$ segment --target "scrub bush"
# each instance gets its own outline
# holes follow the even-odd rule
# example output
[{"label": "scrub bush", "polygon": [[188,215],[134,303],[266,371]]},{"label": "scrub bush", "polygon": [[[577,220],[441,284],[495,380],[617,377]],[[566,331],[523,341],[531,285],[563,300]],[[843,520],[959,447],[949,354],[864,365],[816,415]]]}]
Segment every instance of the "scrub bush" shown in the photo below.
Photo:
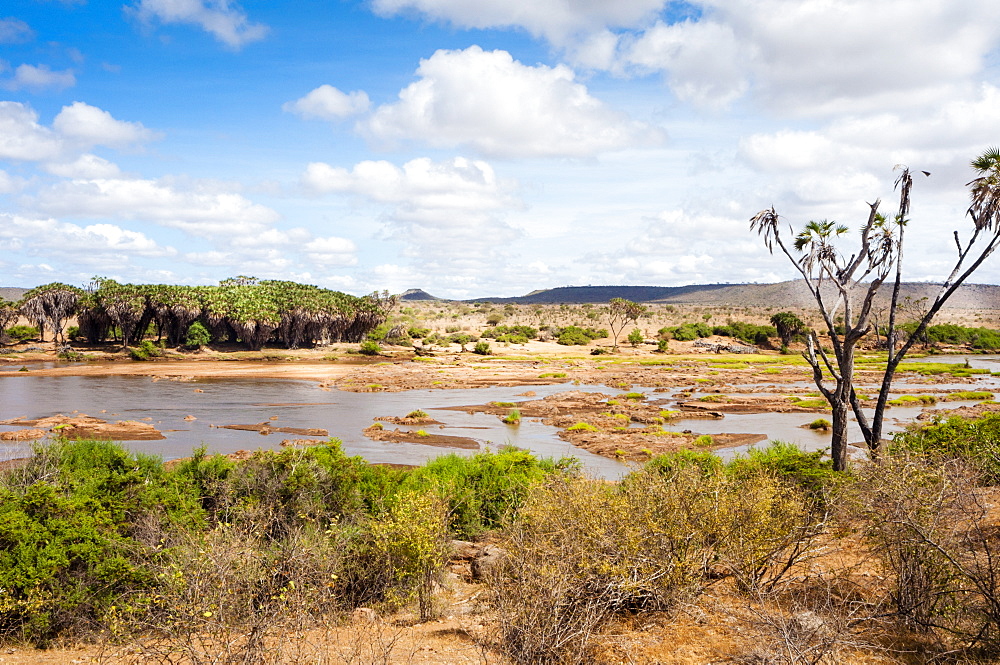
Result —
[{"label": "scrub bush", "polygon": [[359,353],[370,356],[380,355],[381,349],[377,341],[370,340],[362,341],[359,347]]},{"label": "scrub bush", "polygon": [[198,349],[209,344],[211,340],[211,336],[209,332],[201,322],[195,321],[189,327],[186,334],[184,344],[186,348],[193,349]]},{"label": "scrub bush", "polygon": [[6,328],[6,334],[16,342],[21,342],[33,339],[38,338],[39,334],[38,328],[24,325],[17,325]]}]

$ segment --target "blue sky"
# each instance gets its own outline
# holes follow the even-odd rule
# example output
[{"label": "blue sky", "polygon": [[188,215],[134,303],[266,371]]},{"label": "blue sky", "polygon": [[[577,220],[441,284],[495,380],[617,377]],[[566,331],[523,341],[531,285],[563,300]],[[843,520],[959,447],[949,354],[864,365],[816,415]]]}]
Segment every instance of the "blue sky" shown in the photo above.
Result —
[{"label": "blue sky", "polygon": [[[894,164],[933,172],[914,192],[907,277],[918,280],[942,278],[952,262],[951,229],[964,229],[969,159],[1000,140],[1000,4],[990,0],[713,0],[682,3],[659,0],[409,0],[257,2],[214,0],[132,0],[125,2],[14,0],[0,8],[0,285],[31,286],[56,280],[83,285],[95,274],[125,281],[205,284],[238,274],[301,281],[355,293],[422,288],[444,297],[508,296],[560,285],[767,282],[793,277],[790,267],[768,254],[747,227],[750,215],[772,204],[794,225],[825,217],[856,227],[867,217],[867,202],[881,197],[891,211]],[[1000,267],[993,258],[974,281],[1000,282]]]}]

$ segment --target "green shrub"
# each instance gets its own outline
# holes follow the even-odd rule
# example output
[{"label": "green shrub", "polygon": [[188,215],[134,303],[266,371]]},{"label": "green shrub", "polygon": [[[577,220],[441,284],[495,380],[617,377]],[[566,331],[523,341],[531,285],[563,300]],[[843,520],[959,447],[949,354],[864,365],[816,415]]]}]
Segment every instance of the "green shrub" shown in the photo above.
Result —
[{"label": "green shrub", "polygon": [[713,333],[711,328],[703,323],[689,323],[681,325],[661,328],[658,332],[660,339],[674,339],[678,341],[692,341],[699,338],[710,337]]},{"label": "green shrub", "polygon": [[410,337],[414,339],[421,339],[426,337],[430,335],[432,331],[428,328],[416,327],[410,327],[407,332]]},{"label": "green shrub", "polygon": [[75,340],[79,336],[80,332],[80,326],[69,326],[66,331],[66,337],[71,340]]},{"label": "green shrub", "polygon": [[483,341],[478,341],[473,349],[473,353],[480,355],[491,355],[492,353],[489,342]]},{"label": "green shrub", "polygon": [[666,353],[669,349],[669,340],[665,339],[658,339],[657,342],[657,353]]},{"label": "green shrub", "polygon": [[767,345],[770,337],[777,336],[777,329],[773,326],[764,326],[736,321],[731,321],[725,326],[717,326],[713,328],[713,334],[735,338],[740,340],[748,344],[759,345]]},{"label": "green shrub", "polygon": [[381,348],[377,341],[371,340],[364,340],[359,347],[359,353],[369,356],[381,355]]},{"label": "green shrub", "polygon": [[148,361],[163,355],[163,349],[149,340],[143,340],[139,345],[129,349],[130,358],[135,361]]},{"label": "green shrub", "polygon": [[833,471],[833,462],[824,451],[805,452],[793,444],[779,441],[771,441],[768,447],[751,449],[746,457],[738,457],[728,464],[730,473],[737,477],[762,470],[803,489],[812,497],[819,497],[841,480],[843,476]]},{"label": "green shrub", "polygon": [[521,414],[519,409],[514,408],[503,418],[503,422],[507,424],[515,425],[520,424],[521,418]]},{"label": "green shrub", "polygon": [[607,338],[608,334],[606,329],[597,330],[592,328],[583,328],[576,326],[570,326],[556,330],[557,339],[557,343],[564,345],[587,345],[591,340]]},{"label": "green shrub", "polygon": [[968,462],[982,474],[985,484],[1000,485],[1000,413],[990,413],[979,419],[969,420],[954,416],[923,426],[914,426],[894,436],[892,446],[893,450],[905,450],[938,460],[950,460],[959,459]]},{"label": "green shrub", "polygon": [[422,410],[414,410],[408,413],[405,417],[412,419],[424,419],[429,417],[428,413]]},{"label": "green shrub", "polygon": [[579,422],[567,428],[568,431],[585,431],[594,432],[599,431],[597,427],[584,422]]},{"label": "green shrub", "polygon": [[808,424],[809,429],[816,430],[826,430],[832,428],[832,423],[828,420],[824,418],[819,418]]},{"label": "green shrub", "polygon": [[449,529],[459,538],[471,538],[509,523],[517,513],[530,487],[553,475],[574,474],[580,463],[571,457],[558,460],[540,460],[527,451],[510,448],[495,452],[483,452],[468,458],[452,454],[439,457],[407,473],[399,486],[406,490],[432,489],[448,503]]},{"label": "green shrub", "polygon": [[986,391],[957,391],[952,393],[951,393],[942,398],[943,401],[974,401],[991,400],[994,396],[993,392]]},{"label": "green shrub", "polygon": [[29,340],[39,338],[39,331],[36,327],[24,325],[16,325],[6,329],[7,335],[17,342],[23,342]]},{"label": "green shrub", "polygon": [[644,337],[641,331],[637,328],[631,331],[627,337],[627,340],[632,347],[636,347],[644,341]]},{"label": "green shrub", "polygon": [[195,320],[188,328],[184,342],[185,347],[191,349],[198,349],[209,344],[211,340],[211,334],[201,322]]},{"label": "green shrub", "polygon": [[692,443],[695,447],[709,447],[714,445],[714,438],[710,435],[701,435],[694,439]]},{"label": "green shrub", "polygon": [[887,404],[895,406],[912,406],[920,404],[929,405],[936,404],[937,398],[931,395],[923,395],[919,396],[909,395],[903,395],[899,397],[888,401]]},{"label": "green shrub", "polygon": [[529,340],[537,338],[538,333],[538,329],[525,325],[518,325],[514,326],[497,326],[484,330],[482,334],[484,338],[494,339],[499,342],[520,343],[525,343]]}]

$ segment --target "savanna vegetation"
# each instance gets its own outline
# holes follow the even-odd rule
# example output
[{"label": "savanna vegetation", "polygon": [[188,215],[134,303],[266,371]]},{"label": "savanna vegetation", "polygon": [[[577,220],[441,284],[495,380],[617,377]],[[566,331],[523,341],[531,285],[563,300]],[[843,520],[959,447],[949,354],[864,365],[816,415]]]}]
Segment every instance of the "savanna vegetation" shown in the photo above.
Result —
[{"label": "savanna vegetation", "polygon": [[[251,350],[259,350],[266,344],[280,344],[292,349],[333,341],[359,342],[385,322],[397,299],[386,293],[357,297],[335,291],[292,282],[239,277],[221,282],[218,286],[183,286],[148,284],[122,284],[108,278],[96,278],[88,290],[59,283],[43,285],[26,292],[18,303],[0,303],[0,331],[21,316],[30,322],[42,341],[47,330],[57,342],[65,341],[64,325],[71,318],[78,320],[75,335],[94,345],[116,340],[128,347],[139,345],[150,333],[170,347],[184,346],[196,348],[212,342],[235,342]],[[7,334],[14,338],[16,331],[8,328]]]},{"label": "savanna vegetation", "polygon": [[110,442],[52,441],[23,466],[0,474],[0,643],[49,645],[67,639],[130,644],[156,662],[277,662],[291,658],[275,635],[331,621],[360,606],[386,611],[409,604],[426,620],[448,610],[435,605],[435,592],[456,539],[485,539],[499,547],[500,558],[484,577],[482,620],[491,628],[479,638],[483,653],[500,653],[512,663],[618,663],[631,649],[620,639],[632,626],[645,625],[635,640],[658,638],[661,662],[692,637],[680,631],[691,616],[708,613],[728,631],[728,663],[870,663],[993,662],[1000,656],[1000,581],[996,576],[1000,416],[976,421],[948,419],[900,434],[878,459],[835,472],[829,457],[778,443],[727,462],[707,452],[682,452],[656,457],[615,483],[586,479],[572,460],[545,461],[513,449],[467,457],[447,456],[415,469],[380,468],[343,454],[337,444],[256,454],[238,462],[201,452],[168,468],[155,458],[132,454]]}]

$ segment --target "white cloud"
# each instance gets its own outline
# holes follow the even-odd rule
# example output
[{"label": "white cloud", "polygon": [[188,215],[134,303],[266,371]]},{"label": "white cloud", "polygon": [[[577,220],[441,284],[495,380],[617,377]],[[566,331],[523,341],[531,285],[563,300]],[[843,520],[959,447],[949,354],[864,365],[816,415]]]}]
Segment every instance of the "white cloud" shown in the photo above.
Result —
[{"label": "white cloud", "polygon": [[177,253],[173,248],[161,246],[143,233],[104,223],[82,226],[49,218],[32,218],[0,213],[0,247],[11,242],[18,250],[28,254],[36,254],[50,257],[55,255],[76,263],[106,260],[112,256],[170,257]]},{"label": "white cloud", "polygon": [[[38,114],[29,106],[18,102],[0,101],[0,158],[21,161],[50,162],[62,165],[73,164],[83,167],[89,162],[92,169],[103,161],[91,155],[81,155],[81,151],[87,150],[97,145],[113,147],[123,147],[157,138],[158,135],[137,122],[118,121],[107,112],[80,102],[64,107],[54,120],[52,129],[38,123]],[[54,166],[55,172],[66,167]],[[109,163],[104,163],[105,174]]]},{"label": "white cloud", "polygon": [[49,129],[39,125],[37,113],[29,107],[18,102],[0,101],[0,159],[9,159],[23,161],[40,161],[58,158],[63,146],[62,139]]},{"label": "white cloud", "polygon": [[195,25],[212,34],[220,41],[233,48],[241,48],[244,44],[263,39],[267,34],[269,29],[266,25],[250,22],[248,16],[239,5],[228,0],[140,0],[138,4],[129,8],[142,22],[149,23],[157,21],[167,24],[188,24]]},{"label": "white cloud", "polygon": [[731,26],[709,21],[686,21],[674,24],[657,23],[635,40],[622,40],[622,57],[625,63],[647,70],[663,70],[668,73],[669,84],[676,97],[700,106],[723,106],[743,95],[749,87],[748,77],[740,65],[752,50],[735,37]]},{"label": "white cloud", "polygon": [[85,153],[72,162],[51,163],[43,166],[44,170],[51,174],[66,178],[92,179],[107,178],[115,178],[121,175],[121,171],[117,165],[96,155]]},{"label": "white cloud", "polygon": [[716,283],[722,281],[751,281],[759,277],[759,267],[766,252],[749,229],[746,219],[720,214],[673,209],[647,219],[643,229],[620,249],[606,252],[595,252],[583,258],[593,274],[609,279],[625,279],[624,283],[641,284],[671,284]]},{"label": "white cloud", "polygon": [[357,265],[358,261],[356,256],[357,248],[354,242],[349,239],[331,236],[331,237],[316,238],[305,244],[303,248],[311,262],[324,267],[341,267]]},{"label": "white cloud", "polygon": [[14,17],[0,19],[0,44],[8,44],[21,43],[31,41],[34,37],[34,33],[27,23]]},{"label": "white cloud", "polygon": [[101,179],[65,181],[39,192],[34,202],[35,207],[48,214],[125,219],[153,222],[165,226],[179,229],[194,236],[203,237],[232,238],[262,233],[271,224],[279,219],[278,213],[262,205],[254,203],[239,194],[223,190],[209,183],[175,183],[169,179],[154,180],[106,178]]},{"label": "white cloud", "polygon": [[662,20],[631,35],[621,35],[615,66],[664,71],[672,89],[682,99],[700,104],[722,105],[747,92],[772,109],[787,114],[824,114],[869,112],[906,105],[913,107],[937,103],[945,95],[959,90],[983,70],[986,56],[1000,45],[1000,5],[990,0],[886,0],[874,4],[857,0],[763,0],[751,3],[740,0],[706,0],[697,4],[703,12],[697,19],[669,24]]},{"label": "white cloud", "polygon": [[238,236],[232,239],[231,244],[235,247],[253,248],[258,247],[284,247],[306,243],[312,238],[311,233],[305,228],[299,227],[285,230],[272,228],[265,231],[251,235]]},{"label": "white cloud", "polygon": [[638,25],[653,16],[668,4],[668,0],[616,0],[612,2],[600,0],[480,0],[473,3],[466,0],[374,0],[373,6],[378,14],[389,15],[415,10],[435,19],[447,21],[464,28],[521,27],[536,36],[542,36],[557,44],[564,44],[568,37],[582,33],[592,33],[606,27],[630,27]]},{"label": "white cloud", "polygon": [[11,175],[4,170],[0,170],[0,194],[10,194],[18,192],[23,188],[24,184],[22,180]]},{"label": "white cloud", "polygon": [[47,65],[42,64],[37,66],[26,64],[22,64],[16,68],[13,78],[3,82],[3,87],[12,90],[28,89],[39,90],[48,88],[57,89],[62,89],[74,86],[77,82],[72,70],[54,71]]},{"label": "white cloud", "polygon": [[284,111],[294,113],[306,119],[338,120],[365,112],[370,108],[370,101],[365,91],[353,91],[349,93],[345,93],[330,85],[324,84],[313,90],[303,97],[292,102],[285,103],[282,107]]},{"label": "white cloud", "polygon": [[468,28],[521,28],[546,39],[579,66],[622,72],[663,72],[674,94],[684,101],[706,106],[722,106],[746,95],[783,114],[824,114],[872,112],[900,106],[931,106],[973,82],[1000,44],[1000,3],[990,0],[885,0],[875,3],[858,0],[694,0],[687,5],[660,0],[627,0],[619,2],[598,2],[591,0],[489,0],[473,3],[462,0],[374,0],[375,11],[389,15],[411,11]]},{"label": "white cloud", "polygon": [[520,234],[503,220],[503,212],[521,206],[511,192],[514,186],[498,178],[489,163],[459,157],[439,163],[423,157],[406,163],[401,168],[385,161],[367,161],[359,163],[350,171],[322,163],[310,163],[302,177],[303,186],[309,191],[319,194],[339,193],[357,196],[385,207],[385,224],[390,237],[403,243],[407,255],[415,258],[420,265],[437,267],[458,275],[476,274],[506,252],[510,241]]},{"label": "white cloud", "polygon": [[68,139],[84,145],[126,146],[151,140],[156,138],[156,134],[139,123],[116,120],[109,112],[82,102],[74,102],[71,106],[64,106],[53,122],[53,128]]},{"label": "white cloud", "polygon": [[590,95],[585,86],[574,81],[574,73],[566,66],[525,66],[505,51],[485,52],[476,45],[462,51],[440,50],[420,63],[417,73],[420,79],[401,91],[398,102],[381,106],[361,127],[371,136],[386,141],[415,140],[441,147],[468,146],[485,155],[508,157],[535,156],[559,156],[582,157],[605,151],[659,143],[664,139],[662,132],[642,123],[633,121]]}]

